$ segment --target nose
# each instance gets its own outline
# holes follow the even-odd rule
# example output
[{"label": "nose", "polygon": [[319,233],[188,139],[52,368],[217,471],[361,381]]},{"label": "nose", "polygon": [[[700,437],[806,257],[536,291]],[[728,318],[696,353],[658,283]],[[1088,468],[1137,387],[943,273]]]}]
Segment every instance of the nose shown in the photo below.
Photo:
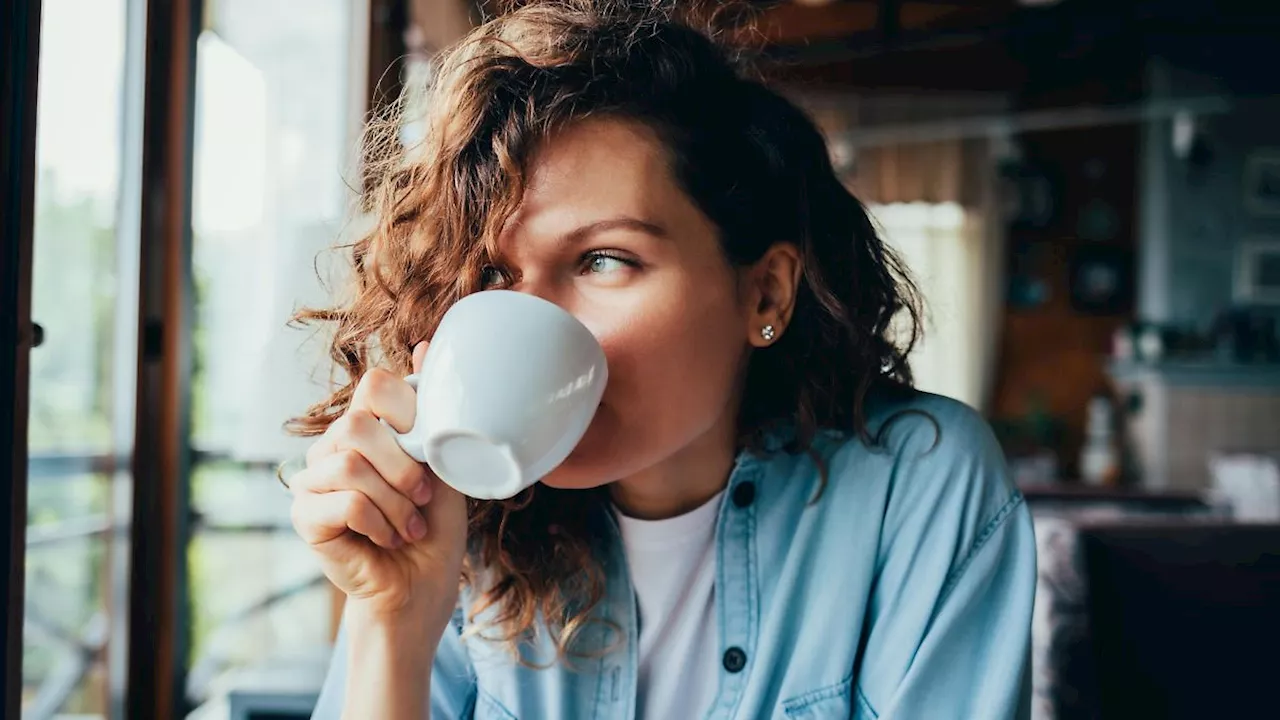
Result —
[{"label": "nose", "polygon": [[563,302],[565,293],[551,278],[534,274],[526,274],[510,289],[526,294],[538,297],[568,310],[568,306]]},{"label": "nose", "polygon": [[522,277],[519,282],[512,286],[511,290],[534,296],[556,305],[573,316],[595,332],[594,324],[589,320],[590,313],[583,313],[586,308],[574,292],[572,283],[557,282],[554,277],[540,276],[529,274]]}]

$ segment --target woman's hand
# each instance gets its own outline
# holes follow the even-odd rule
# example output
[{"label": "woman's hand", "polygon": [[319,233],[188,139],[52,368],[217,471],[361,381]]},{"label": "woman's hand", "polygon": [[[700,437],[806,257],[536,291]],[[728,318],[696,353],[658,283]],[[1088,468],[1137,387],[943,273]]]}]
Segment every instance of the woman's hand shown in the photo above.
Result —
[{"label": "woman's hand", "polygon": [[[455,606],[466,539],[467,517],[465,499],[404,452],[380,419],[403,433],[413,427],[416,411],[416,393],[403,379],[385,370],[373,369],[360,380],[348,409],[307,452],[307,468],[290,479],[293,495],[292,518],[295,529],[319,556],[324,572],[365,618],[394,623],[404,619],[428,632],[442,632]],[[427,346],[423,342],[414,349],[414,371],[419,370]]]}]

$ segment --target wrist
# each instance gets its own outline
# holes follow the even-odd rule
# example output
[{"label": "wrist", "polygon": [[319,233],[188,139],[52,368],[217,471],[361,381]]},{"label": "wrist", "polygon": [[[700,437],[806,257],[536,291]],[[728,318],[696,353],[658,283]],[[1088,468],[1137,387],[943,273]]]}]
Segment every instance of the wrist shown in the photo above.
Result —
[{"label": "wrist", "polygon": [[424,640],[437,640],[452,616],[454,604],[441,602],[404,602],[390,603],[349,596],[346,601],[345,614],[348,627],[374,633],[385,633],[392,637],[400,637],[413,642]]},{"label": "wrist", "polygon": [[348,651],[344,718],[384,718],[388,720],[418,720],[426,715],[425,699],[428,695],[431,671],[437,646],[444,630],[425,612],[402,611],[391,613],[366,600],[351,598],[345,610]]}]

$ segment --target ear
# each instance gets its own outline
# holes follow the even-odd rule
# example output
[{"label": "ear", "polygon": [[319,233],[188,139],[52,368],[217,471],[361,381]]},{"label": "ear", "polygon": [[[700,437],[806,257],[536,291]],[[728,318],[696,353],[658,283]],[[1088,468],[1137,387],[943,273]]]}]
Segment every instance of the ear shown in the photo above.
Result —
[{"label": "ear", "polygon": [[747,340],[753,347],[766,347],[776,342],[784,332],[792,317],[802,269],[800,250],[793,243],[781,242],[771,246],[760,259],[746,270],[744,295]]}]

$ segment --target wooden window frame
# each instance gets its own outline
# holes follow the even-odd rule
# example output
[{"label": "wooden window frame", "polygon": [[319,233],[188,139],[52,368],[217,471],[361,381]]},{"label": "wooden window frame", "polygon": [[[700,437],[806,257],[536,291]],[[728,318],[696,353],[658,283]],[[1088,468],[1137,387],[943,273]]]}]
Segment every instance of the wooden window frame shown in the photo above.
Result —
[{"label": "wooden window frame", "polygon": [[0,309],[0,347],[0,486],[5,494],[0,506],[5,514],[0,535],[0,597],[6,601],[0,628],[0,646],[4,647],[0,665],[0,717],[19,717],[21,704],[24,563],[27,499],[27,427],[29,392],[29,355],[37,334],[31,320],[32,239],[34,204],[35,130],[41,8],[41,0],[11,0],[0,5],[0,132],[4,136],[0,146]]},{"label": "wooden window frame", "polygon": [[[128,620],[126,646],[125,718],[183,718],[191,709],[185,694],[186,668],[190,646],[186,556],[192,522],[187,483],[194,460],[190,440],[190,391],[194,313],[191,255],[196,43],[204,14],[204,0],[146,0],[139,248],[137,356],[133,450],[129,461],[132,478],[132,520],[129,530]],[[7,599],[0,639],[4,651],[0,695],[0,717],[18,717],[21,713],[23,598],[28,469],[29,356],[37,333],[31,319],[36,119],[41,0],[8,0],[0,11],[0,128],[5,140],[0,150],[0,307],[17,309],[0,314],[0,487],[4,488],[5,530],[0,536],[0,597]],[[368,109],[373,111],[398,95],[407,0],[369,0]],[[117,464],[110,458],[69,458],[76,462]]]},{"label": "wooden window frame", "polygon": [[203,0],[150,0],[147,9],[145,47],[138,327],[135,436],[132,466],[133,490],[125,716],[129,718],[180,718],[190,712],[185,691],[186,663],[190,645],[188,592],[185,584],[190,511],[187,482],[191,461],[189,437],[194,309],[191,255],[196,43],[203,20]]}]

